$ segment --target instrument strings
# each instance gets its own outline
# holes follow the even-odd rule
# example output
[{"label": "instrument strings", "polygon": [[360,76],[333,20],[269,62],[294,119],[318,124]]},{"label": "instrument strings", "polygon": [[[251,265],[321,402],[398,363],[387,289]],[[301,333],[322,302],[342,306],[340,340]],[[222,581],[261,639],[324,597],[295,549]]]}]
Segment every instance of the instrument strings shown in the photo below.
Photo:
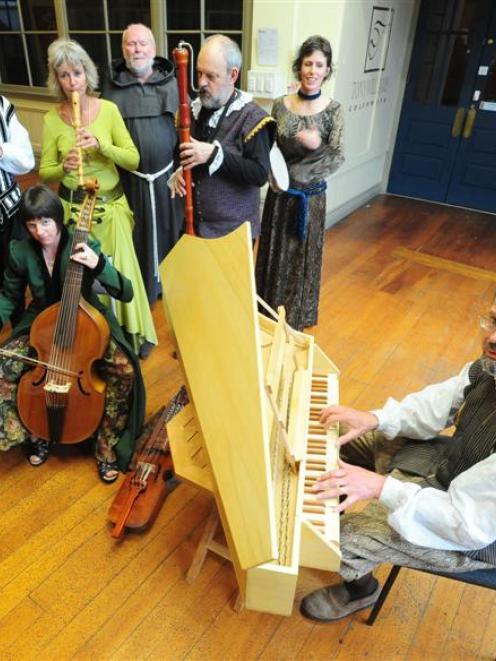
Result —
[{"label": "instrument strings", "polygon": [[[73,347],[76,330],[78,307],[84,266],[72,260],[68,267],[64,284],[59,312],[54,330],[54,335],[50,355],[50,365],[54,367],[48,369],[46,380],[49,385],[46,392],[46,398],[47,406],[51,408],[65,407],[72,381],[67,379],[67,373],[73,374],[75,379],[79,375],[73,369]],[[88,231],[78,228],[74,232],[73,245],[87,242]],[[92,202],[87,200],[81,209],[80,222],[87,225],[87,218],[91,213]]]},{"label": "instrument strings", "polygon": [[154,472],[154,466],[158,464],[160,455],[166,451],[167,442],[168,438],[166,430],[166,424],[174,415],[177,412],[173,409],[169,411],[164,410],[159,418],[158,423],[160,425],[159,432],[151,434],[140,451],[138,457],[134,476],[132,480],[132,485],[144,488],[151,473]]},{"label": "instrument strings", "polygon": [[[70,370],[72,359],[71,350],[75,333],[75,312],[77,312],[77,303],[73,300],[74,285],[77,281],[73,261],[68,268],[60,305],[58,318],[55,325],[53,341],[50,356],[50,364],[66,370]],[[66,377],[59,372],[48,370],[47,379],[51,385],[46,394],[47,404],[51,407],[64,406],[70,385]],[[77,265],[80,272],[83,265]]]},{"label": "instrument strings", "polygon": [[158,461],[159,457],[163,451],[162,446],[162,441],[167,438],[164,428],[164,431],[160,433],[158,439],[159,443],[155,443],[154,439],[150,437],[140,453],[137,464],[135,474],[132,481],[133,485],[138,485],[144,488],[149,477]]}]

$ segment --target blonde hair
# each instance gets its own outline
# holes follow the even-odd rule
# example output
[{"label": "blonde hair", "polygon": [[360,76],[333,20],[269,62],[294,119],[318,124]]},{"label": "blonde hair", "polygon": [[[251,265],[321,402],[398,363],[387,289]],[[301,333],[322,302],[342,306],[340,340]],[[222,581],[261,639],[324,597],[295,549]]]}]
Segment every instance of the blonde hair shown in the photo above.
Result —
[{"label": "blonde hair", "polygon": [[57,69],[65,63],[69,63],[73,65],[81,65],[85,72],[87,83],[87,92],[90,94],[94,93],[98,86],[99,78],[97,70],[95,65],[83,47],[77,41],[61,38],[51,43],[48,48],[48,75],[47,84],[49,89],[62,101],[65,97],[57,77]]}]

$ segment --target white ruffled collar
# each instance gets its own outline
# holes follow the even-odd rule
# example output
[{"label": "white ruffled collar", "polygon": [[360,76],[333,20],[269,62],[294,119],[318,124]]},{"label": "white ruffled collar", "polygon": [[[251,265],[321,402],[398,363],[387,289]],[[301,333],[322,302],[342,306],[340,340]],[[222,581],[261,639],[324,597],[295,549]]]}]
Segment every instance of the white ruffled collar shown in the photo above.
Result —
[{"label": "white ruffled collar", "polygon": [[[233,112],[241,110],[246,105],[252,101],[253,97],[252,95],[244,91],[236,90],[236,96],[230,105],[226,113],[226,118]],[[223,112],[224,106],[213,112],[209,119],[208,123],[208,127],[215,128]],[[202,106],[199,96],[191,103],[191,108],[194,119],[197,120]]]}]

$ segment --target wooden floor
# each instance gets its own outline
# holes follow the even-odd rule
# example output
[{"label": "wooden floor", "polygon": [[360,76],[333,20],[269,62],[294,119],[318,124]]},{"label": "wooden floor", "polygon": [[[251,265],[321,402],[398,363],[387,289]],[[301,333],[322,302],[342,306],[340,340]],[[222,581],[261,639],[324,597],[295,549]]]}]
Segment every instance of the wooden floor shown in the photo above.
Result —
[{"label": "wooden floor", "polygon": [[[269,659],[494,659],[496,655],[496,593],[403,570],[375,627],[365,626],[366,611],[332,625],[316,625],[300,617],[296,603],[292,617],[285,618],[253,612],[236,613],[231,609],[237,586],[229,563],[210,555],[198,580],[190,586],[183,581],[209,508],[208,497],[191,486],[181,485],[169,496],[154,526],[146,534],[127,536],[121,543],[111,540],[105,517],[118,485],[106,486],[97,479],[94,463],[89,455],[55,456],[39,469],[30,467],[19,449],[0,456],[0,659],[157,659]],[[379,406],[390,393],[398,397],[429,382],[448,377],[478,354],[479,340],[477,318],[480,303],[496,286],[496,217],[392,197],[379,197],[327,232],[319,325],[312,330],[319,343],[341,369],[341,402],[361,407]],[[176,391],[182,380],[159,303],[153,311],[161,344],[142,365],[148,392],[148,413],[152,413]],[[338,579],[317,571],[301,570],[297,600],[310,589]],[[387,567],[377,573],[383,579]]]}]

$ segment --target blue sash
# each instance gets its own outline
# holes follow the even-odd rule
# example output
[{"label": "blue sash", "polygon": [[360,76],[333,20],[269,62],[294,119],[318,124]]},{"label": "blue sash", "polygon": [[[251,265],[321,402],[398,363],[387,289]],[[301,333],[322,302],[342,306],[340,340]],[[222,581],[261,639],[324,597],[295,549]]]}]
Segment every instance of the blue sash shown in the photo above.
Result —
[{"label": "blue sash", "polygon": [[297,234],[300,240],[306,239],[308,220],[308,198],[312,196],[319,195],[325,192],[327,188],[327,182],[324,180],[304,189],[288,188],[287,193],[299,198],[299,205],[297,221]]}]

